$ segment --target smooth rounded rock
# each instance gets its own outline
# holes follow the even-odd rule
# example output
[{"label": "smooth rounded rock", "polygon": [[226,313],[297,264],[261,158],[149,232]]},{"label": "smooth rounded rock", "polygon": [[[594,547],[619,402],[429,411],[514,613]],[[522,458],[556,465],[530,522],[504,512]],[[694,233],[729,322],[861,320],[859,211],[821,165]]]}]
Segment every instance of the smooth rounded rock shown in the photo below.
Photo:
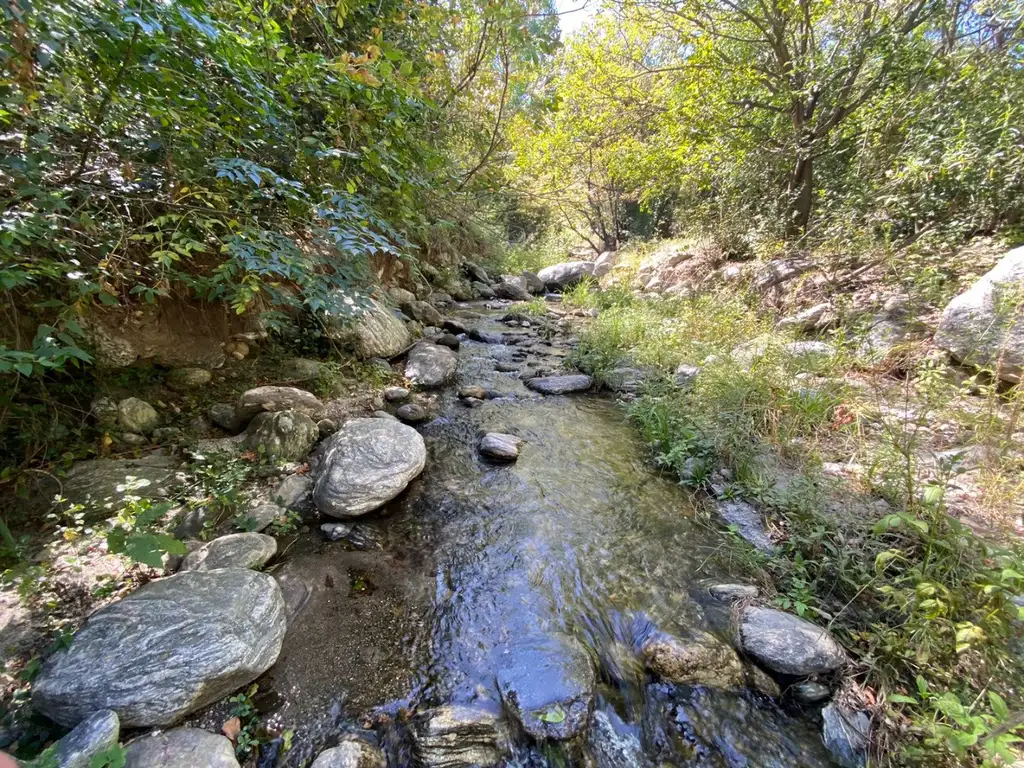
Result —
[{"label": "smooth rounded rock", "polygon": [[246,532],[223,536],[213,540],[187,555],[181,566],[182,571],[196,570],[205,571],[221,568],[260,568],[277,553],[277,542],[273,537],[255,532]]},{"label": "smooth rounded rock", "polygon": [[147,402],[135,397],[131,397],[120,401],[117,406],[118,412],[118,423],[125,431],[142,435],[149,435],[160,425],[160,418],[156,410]]},{"label": "smooth rounded rock", "polygon": [[169,730],[150,733],[132,741],[125,750],[125,768],[239,768],[232,744],[226,737],[196,728],[176,728]]},{"label": "smooth rounded rock", "polygon": [[209,407],[207,414],[210,420],[215,424],[232,434],[236,434],[244,429],[247,420],[244,418],[244,414],[240,414],[235,405],[224,403],[215,403]]},{"label": "smooth rounded rock", "polygon": [[410,391],[403,387],[390,387],[384,390],[384,397],[386,401],[394,403],[406,400],[410,395]]},{"label": "smooth rounded rock", "polygon": [[326,312],[328,337],[351,345],[359,359],[388,358],[398,354],[410,344],[411,337],[406,325],[386,307],[371,299],[364,299],[362,305],[357,307],[351,298],[339,291],[331,294],[332,304]]},{"label": "smooth rounded rock", "polygon": [[502,463],[515,461],[519,457],[520,447],[524,440],[514,435],[501,433],[488,433],[479,442],[479,450],[482,456],[492,461]]},{"label": "smooth rounded rock", "polygon": [[435,343],[441,346],[443,346],[454,351],[460,350],[461,342],[457,337],[449,333],[445,333],[435,339]]},{"label": "smooth rounded rock", "polygon": [[262,455],[286,461],[296,461],[304,458],[319,438],[320,432],[315,422],[305,413],[290,410],[281,412],[267,412],[258,414],[247,427],[244,442],[245,447]]},{"label": "smooth rounded rock", "polygon": [[51,656],[32,685],[33,708],[62,725],[73,726],[100,709],[116,711],[123,727],[167,726],[244,686],[269,669],[279,655],[286,628],[284,602],[278,585],[270,575],[245,569],[224,569],[209,571],[187,571],[149,583],[127,597],[95,612],[72,640],[70,647]]},{"label": "smooth rounded rock", "polygon": [[419,424],[428,420],[429,414],[423,406],[417,403],[406,403],[397,409],[395,415],[399,420],[408,424]]},{"label": "smooth rounded rock", "polygon": [[538,278],[543,281],[548,289],[554,291],[560,291],[578,284],[589,278],[593,277],[596,268],[594,262],[584,261],[572,261],[558,264],[544,268],[537,273]]},{"label": "smooth rounded rock", "polygon": [[466,386],[459,389],[458,393],[458,397],[463,398],[474,398],[482,400],[487,399],[487,390],[480,386]]},{"label": "smooth rounded rock", "polygon": [[786,692],[795,700],[803,704],[813,704],[822,702],[831,698],[831,691],[830,687],[822,683],[811,681],[802,681],[790,687]]},{"label": "smooth rounded rock", "polygon": [[434,388],[442,386],[454,378],[457,366],[457,357],[450,349],[427,342],[419,342],[410,350],[405,368],[405,377],[417,386],[425,388]]},{"label": "smooth rounded rock", "polygon": [[726,583],[713,585],[709,588],[710,595],[717,600],[724,602],[731,602],[746,599],[753,599],[757,597],[759,593],[758,587],[751,585]]},{"label": "smooth rounded rock", "polygon": [[775,609],[752,606],[743,611],[740,627],[740,638],[744,652],[772,671],[780,674],[803,676],[833,672],[847,663],[847,656],[844,650],[827,630],[801,618]]},{"label": "smooth rounded rock", "polygon": [[291,358],[283,362],[281,368],[287,378],[292,381],[301,382],[316,380],[320,374],[321,366],[318,361],[306,358]]},{"label": "smooth rounded rock", "polygon": [[395,497],[423,470],[426,460],[426,448],[422,437],[414,429],[397,421],[372,418],[350,420],[340,430],[325,441],[320,451],[320,472],[315,482],[313,497],[318,510],[330,516],[343,519],[361,516],[380,507]]}]

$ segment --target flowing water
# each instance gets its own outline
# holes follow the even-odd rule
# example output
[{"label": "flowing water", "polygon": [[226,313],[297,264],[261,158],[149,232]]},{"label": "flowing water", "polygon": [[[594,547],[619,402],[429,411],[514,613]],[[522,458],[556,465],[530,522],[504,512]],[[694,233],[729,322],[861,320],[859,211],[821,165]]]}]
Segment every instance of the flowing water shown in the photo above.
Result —
[{"label": "flowing water", "polygon": [[[499,676],[540,693],[561,685],[565,649],[584,647],[599,671],[598,704],[622,733],[639,737],[652,764],[716,766],[828,766],[813,724],[787,714],[759,695],[670,686],[644,677],[636,656],[644,637],[656,629],[684,636],[694,627],[727,637],[728,609],[708,598],[706,585],[727,576],[710,570],[711,555],[722,543],[721,534],[695,516],[692,501],[674,482],[654,471],[644,447],[613,400],[593,394],[539,397],[525,388],[515,373],[496,372],[494,362],[530,354],[522,363],[557,368],[567,348],[537,337],[535,329],[509,331],[492,312],[465,322],[505,334],[512,345],[466,342],[462,344],[457,386],[438,394],[437,419],[421,428],[428,447],[427,469],[397,501],[359,527],[359,548],[303,536],[288,553],[279,575],[285,585],[310,594],[291,626],[282,657],[262,687],[275,692],[270,720],[297,729],[297,742],[324,745],[342,729],[371,725],[392,744],[393,764],[409,761],[401,745],[403,720],[409,712],[452,702],[500,709]],[[527,440],[516,464],[498,466],[481,461],[474,446],[487,431],[513,433]],[[539,752],[523,741],[508,764],[551,765],[579,760],[568,753]],[[479,385],[502,395],[473,410],[459,403],[454,392],[462,385]],[[309,753],[297,748],[282,763],[299,764]],[[352,718],[373,711],[366,723]]]}]

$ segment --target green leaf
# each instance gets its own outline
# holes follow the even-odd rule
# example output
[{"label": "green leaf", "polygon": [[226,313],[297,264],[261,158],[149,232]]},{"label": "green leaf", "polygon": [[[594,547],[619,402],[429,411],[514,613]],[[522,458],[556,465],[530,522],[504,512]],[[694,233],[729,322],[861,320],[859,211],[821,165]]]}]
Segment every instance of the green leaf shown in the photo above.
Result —
[{"label": "green leaf", "polygon": [[537,716],[540,721],[551,724],[559,724],[565,721],[567,716],[565,711],[560,707],[562,706],[556,704],[554,707],[541,713]]},{"label": "green leaf", "polygon": [[991,708],[993,712],[1000,722],[1004,722],[1008,720],[1010,715],[1008,707],[1004,699],[997,693],[993,691],[989,691],[989,700]]}]

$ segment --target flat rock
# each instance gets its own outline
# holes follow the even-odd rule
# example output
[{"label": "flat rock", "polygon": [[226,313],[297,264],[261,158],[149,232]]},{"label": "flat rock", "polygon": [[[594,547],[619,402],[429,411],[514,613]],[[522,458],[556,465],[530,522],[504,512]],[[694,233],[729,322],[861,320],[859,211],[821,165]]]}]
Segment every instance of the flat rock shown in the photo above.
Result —
[{"label": "flat rock", "polygon": [[110,710],[101,710],[90,715],[79,723],[72,731],[60,739],[54,746],[52,754],[54,759],[52,765],[56,768],[91,768],[90,763],[94,756],[103,753],[118,744],[120,733],[120,724],[116,713]]},{"label": "flat rock", "polygon": [[287,461],[295,461],[305,458],[319,438],[319,429],[314,421],[304,412],[290,410],[270,413],[266,412],[258,414],[250,423],[245,432],[244,445],[247,449],[254,451],[261,455]]},{"label": "flat rock", "polygon": [[534,644],[522,643],[512,646],[503,657],[497,675],[498,687],[507,711],[517,719],[526,734],[538,740],[564,741],[581,735],[586,729],[594,703],[595,672],[587,652],[576,641],[568,640],[561,642],[546,638]]},{"label": "flat rock", "polygon": [[775,609],[756,606],[745,608],[742,615],[739,634],[743,651],[767,668],[777,673],[801,677],[832,672],[847,664],[847,656],[844,650],[827,630],[801,618]]},{"label": "flat rock", "polygon": [[761,516],[751,504],[741,500],[720,500],[715,502],[716,509],[721,517],[729,524],[735,526],[738,534],[759,550],[766,553],[774,552],[774,546],[763,523]]},{"label": "flat rock", "polygon": [[127,597],[95,612],[74,637],[68,649],[57,652],[45,663],[32,688],[33,708],[62,725],[73,726],[100,709],[116,711],[123,727],[166,726],[244,686],[269,669],[279,655],[286,628],[284,602],[278,585],[270,575],[240,568],[207,571],[188,571],[149,583]]},{"label": "flat rock", "polygon": [[424,440],[413,428],[391,420],[371,418],[351,420],[324,442],[320,450],[320,472],[315,482],[313,497],[317,508],[324,514],[341,519],[361,516],[382,506],[403,491],[410,481],[422,472],[427,457]]},{"label": "flat rock", "polygon": [[437,388],[451,381],[455,376],[457,365],[457,356],[448,348],[426,342],[419,342],[410,350],[405,368],[405,377],[416,385],[425,388]]},{"label": "flat rock", "polygon": [[306,510],[310,506],[313,483],[313,479],[306,474],[293,474],[284,479],[271,495],[271,501],[284,508],[301,512]]},{"label": "flat rock", "polygon": [[483,331],[478,329],[474,329],[469,332],[469,337],[474,340],[482,343],[491,344],[505,344],[505,337],[503,334],[496,332]]},{"label": "flat rock", "polygon": [[246,391],[240,396],[236,409],[237,418],[247,421],[262,412],[296,411],[311,416],[320,412],[324,404],[312,393],[299,388],[284,386],[263,386]]},{"label": "flat rock", "polygon": [[[136,459],[96,459],[76,462],[63,480],[63,495],[69,502],[95,508],[116,507],[127,493],[147,499],[161,499],[173,496],[185,483],[185,475],[177,470],[171,459],[165,456],[157,455]],[[129,483],[134,487],[129,491],[125,488]]]},{"label": "flat rock", "polygon": [[[287,513],[285,508],[274,503],[265,502],[254,505],[247,510],[242,520],[240,527],[249,532],[260,532],[276,521],[283,520]],[[257,566],[243,566],[247,567],[259,567]]]},{"label": "flat rock", "polygon": [[593,384],[591,377],[581,374],[565,375],[533,378],[526,381],[526,386],[535,391],[547,395],[558,395],[588,390]]},{"label": "flat rock", "polygon": [[475,706],[451,705],[429,710],[418,718],[414,732],[417,752],[423,765],[427,768],[489,768],[501,764],[504,756],[506,736],[495,713]]},{"label": "flat rock", "polygon": [[586,261],[572,261],[558,264],[544,268],[537,273],[538,278],[544,282],[547,288],[552,291],[560,291],[574,286],[593,276],[596,268],[594,262]]},{"label": "flat rock", "polygon": [[464,334],[468,334],[471,328],[455,318],[449,318],[444,320],[442,328],[446,331],[454,335]]},{"label": "flat rock", "polygon": [[519,457],[520,447],[524,440],[514,435],[501,433],[488,433],[480,440],[478,448],[482,456],[494,462],[513,462]]},{"label": "flat rock", "polygon": [[321,753],[314,761],[311,768],[386,768],[387,763],[384,754],[377,747],[357,739],[348,739],[341,742],[338,746],[330,748]]},{"label": "flat rock", "polygon": [[192,570],[207,571],[220,568],[260,568],[277,553],[277,543],[273,537],[253,532],[246,532],[223,536],[213,540],[187,555],[182,563],[181,570],[186,571]]},{"label": "flat rock", "polygon": [[169,730],[150,733],[132,741],[125,750],[125,768],[239,768],[232,744],[226,737],[196,728],[176,728]]}]

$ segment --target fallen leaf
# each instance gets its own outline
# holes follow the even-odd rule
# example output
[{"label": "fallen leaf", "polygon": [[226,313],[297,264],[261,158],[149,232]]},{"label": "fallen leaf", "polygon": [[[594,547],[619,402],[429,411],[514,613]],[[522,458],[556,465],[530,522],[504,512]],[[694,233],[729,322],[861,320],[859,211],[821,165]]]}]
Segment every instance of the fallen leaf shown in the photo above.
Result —
[{"label": "fallen leaf", "polygon": [[222,733],[233,743],[237,743],[237,738],[241,730],[241,722],[239,717],[235,716],[226,721],[222,726]]}]

